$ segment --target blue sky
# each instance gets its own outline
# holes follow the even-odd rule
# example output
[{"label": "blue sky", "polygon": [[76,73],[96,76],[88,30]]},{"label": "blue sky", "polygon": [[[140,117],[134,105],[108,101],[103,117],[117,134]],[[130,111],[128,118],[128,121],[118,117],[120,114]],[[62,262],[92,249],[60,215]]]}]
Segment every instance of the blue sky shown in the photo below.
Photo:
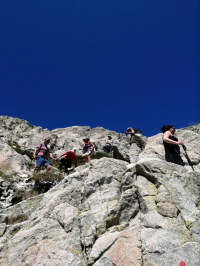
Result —
[{"label": "blue sky", "polygon": [[0,4],[0,23],[1,27],[0,50],[0,85],[1,89],[0,106],[1,114],[28,120],[31,124],[45,128],[52,129],[77,125],[95,127],[99,126],[122,133],[130,126],[141,129],[144,135],[151,136],[160,132],[160,128],[165,124],[173,124],[176,128],[187,127],[193,122],[199,122],[200,104],[200,1],[194,0],[150,0],[100,0],[11,0],[2,0]]}]

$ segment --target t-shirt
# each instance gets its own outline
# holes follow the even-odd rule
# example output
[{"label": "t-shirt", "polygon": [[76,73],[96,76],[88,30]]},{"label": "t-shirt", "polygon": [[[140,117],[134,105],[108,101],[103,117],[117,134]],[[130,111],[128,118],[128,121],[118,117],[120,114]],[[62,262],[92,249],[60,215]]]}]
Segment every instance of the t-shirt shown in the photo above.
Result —
[{"label": "t-shirt", "polygon": [[113,140],[111,139],[107,139],[107,143],[111,145],[113,145]]},{"label": "t-shirt", "polygon": [[[180,149],[179,145],[173,144],[168,143],[163,141],[164,149],[165,147],[165,152],[169,151],[171,153],[175,153],[176,155],[177,151],[180,155]],[[176,137],[172,136],[171,136],[168,138],[174,141],[178,141],[178,139]]]},{"label": "t-shirt", "polygon": [[41,146],[41,144],[36,147],[39,148],[39,154],[38,152],[37,156],[47,157],[47,156],[49,153],[49,148],[43,144]]},{"label": "t-shirt", "polygon": [[67,155],[63,158],[67,159],[67,158],[71,160],[72,162],[73,158],[76,162],[77,161],[77,157],[76,153],[74,153],[71,151],[67,151],[66,154]]}]

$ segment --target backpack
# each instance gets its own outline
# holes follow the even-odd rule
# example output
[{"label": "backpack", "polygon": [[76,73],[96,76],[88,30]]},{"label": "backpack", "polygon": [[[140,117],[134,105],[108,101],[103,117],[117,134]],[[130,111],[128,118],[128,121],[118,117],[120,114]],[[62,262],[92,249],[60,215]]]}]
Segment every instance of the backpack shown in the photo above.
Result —
[{"label": "backpack", "polygon": [[142,131],[139,129],[135,129],[134,128],[135,134],[142,134]]}]

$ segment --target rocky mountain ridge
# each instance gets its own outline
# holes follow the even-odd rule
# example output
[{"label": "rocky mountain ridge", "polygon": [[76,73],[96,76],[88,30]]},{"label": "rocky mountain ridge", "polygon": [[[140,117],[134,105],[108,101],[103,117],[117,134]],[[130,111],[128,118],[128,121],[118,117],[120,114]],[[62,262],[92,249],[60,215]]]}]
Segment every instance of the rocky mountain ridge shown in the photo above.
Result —
[{"label": "rocky mountain ridge", "polygon": [[[56,129],[51,131],[30,125],[27,121],[15,118],[0,116],[0,208],[0,265],[18,266],[33,265],[57,265],[129,266],[178,266],[182,260],[189,266],[200,265],[200,124],[190,127],[177,130],[178,139],[184,142],[195,171],[189,166],[185,158],[185,167],[165,162],[161,134],[148,138],[138,135],[135,143],[130,144],[126,142],[125,135],[110,131],[100,127],[94,128],[77,126],[63,129]],[[69,149],[76,147],[80,156],[82,149],[82,138],[87,135],[97,144],[99,153],[103,152],[103,146],[108,134],[112,134],[114,142],[113,158],[106,157],[92,160],[90,164],[80,165],[72,171],[67,177],[54,166],[49,175],[44,175],[42,170],[38,176],[33,174],[34,163],[31,159],[32,152],[38,144],[42,143],[45,137],[51,137],[50,148],[53,156],[59,155]]]}]

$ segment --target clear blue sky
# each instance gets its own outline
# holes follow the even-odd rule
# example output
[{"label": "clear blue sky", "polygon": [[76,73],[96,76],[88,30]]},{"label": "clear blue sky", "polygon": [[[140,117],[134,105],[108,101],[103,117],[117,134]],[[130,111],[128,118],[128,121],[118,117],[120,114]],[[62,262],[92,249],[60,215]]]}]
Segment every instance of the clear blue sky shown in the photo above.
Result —
[{"label": "clear blue sky", "polygon": [[90,0],[1,0],[0,5],[0,86],[1,90],[0,103],[0,114],[25,119],[31,124],[45,128],[51,129],[76,125],[94,127],[99,126],[119,132],[125,132],[127,127],[140,128],[145,136],[149,136],[160,133],[160,128],[165,124],[172,124],[177,128],[189,126],[191,122],[200,122],[200,0],[192,0]]}]

